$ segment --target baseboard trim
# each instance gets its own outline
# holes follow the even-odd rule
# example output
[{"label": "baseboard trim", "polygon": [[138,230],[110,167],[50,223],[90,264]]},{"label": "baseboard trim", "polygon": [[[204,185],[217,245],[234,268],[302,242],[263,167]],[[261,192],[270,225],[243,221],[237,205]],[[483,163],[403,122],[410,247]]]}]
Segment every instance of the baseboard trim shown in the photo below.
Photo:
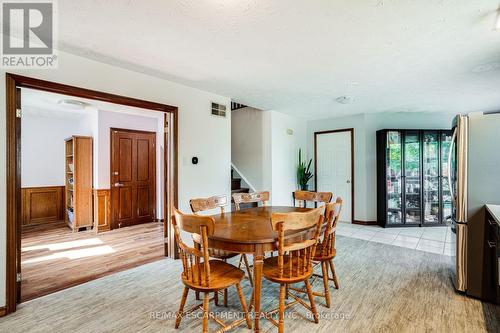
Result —
[{"label": "baseboard trim", "polygon": [[363,225],[378,225],[378,221],[364,221],[358,220],[354,220],[353,219],[352,224]]},{"label": "baseboard trim", "polygon": [[0,317],[3,317],[7,315],[7,310],[5,306],[1,307],[0,308]]},{"label": "baseboard trim", "polygon": [[153,221],[163,223],[164,221],[164,219],[156,219]]}]

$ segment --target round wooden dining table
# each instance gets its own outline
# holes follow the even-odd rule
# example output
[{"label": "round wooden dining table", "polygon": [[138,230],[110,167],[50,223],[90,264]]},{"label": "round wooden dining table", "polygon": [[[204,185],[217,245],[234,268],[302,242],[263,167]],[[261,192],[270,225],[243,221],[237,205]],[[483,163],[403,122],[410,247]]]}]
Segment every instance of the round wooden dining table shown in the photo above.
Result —
[{"label": "round wooden dining table", "polygon": [[[210,247],[222,250],[253,255],[253,276],[254,286],[253,290],[254,310],[254,332],[260,332],[262,271],[265,253],[277,250],[277,233],[272,229],[271,220],[272,213],[306,212],[309,208],[290,207],[280,206],[265,206],[245,209],[243,210],[212,215],[215,220],[215,227],[213,235],[208,237],[208,242]],[[311,231],[308,230],[301,230],[287,233],[285,238],[289,240],[301,239]]]}]

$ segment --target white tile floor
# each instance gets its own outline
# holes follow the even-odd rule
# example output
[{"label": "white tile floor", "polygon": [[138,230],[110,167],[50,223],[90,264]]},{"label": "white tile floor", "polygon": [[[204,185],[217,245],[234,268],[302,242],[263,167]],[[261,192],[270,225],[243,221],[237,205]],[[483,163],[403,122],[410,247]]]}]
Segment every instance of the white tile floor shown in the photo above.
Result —
[{"label": "white tile floor", "polygon": [[365,226],[339,222],[336,233],[339,235],[392,245],[401,247],[410,248],[427,252],[436,253],[451,256],[452,250],[450,243],[451,239],[450,227],[415,227],[393,228],[385,228],[378,226]]}]

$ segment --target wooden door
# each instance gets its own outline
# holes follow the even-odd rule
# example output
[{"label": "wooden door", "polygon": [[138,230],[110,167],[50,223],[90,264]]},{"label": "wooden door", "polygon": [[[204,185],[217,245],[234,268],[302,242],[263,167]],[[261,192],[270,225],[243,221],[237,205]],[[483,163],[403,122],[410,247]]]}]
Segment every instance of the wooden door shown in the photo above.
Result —
[{"label": "wooden door", "polygon": [[156,133],[152,132],[147,132],[116,129],[111,129],[111,203],[112,229],[155,221],[156,162]]},{"label": "wooden door", "polygon": [[345,222],[352,222],[351,209],[352,202],[351,197],[352,193],[352,164],[351,131],[337,131],[339,132],[321,133],[316,135],[316,173],[317,177],[316,181],[317,191],[324,192],[332,192],[335,197],[338,196],[343,199],[343,208],[339,220]]}]

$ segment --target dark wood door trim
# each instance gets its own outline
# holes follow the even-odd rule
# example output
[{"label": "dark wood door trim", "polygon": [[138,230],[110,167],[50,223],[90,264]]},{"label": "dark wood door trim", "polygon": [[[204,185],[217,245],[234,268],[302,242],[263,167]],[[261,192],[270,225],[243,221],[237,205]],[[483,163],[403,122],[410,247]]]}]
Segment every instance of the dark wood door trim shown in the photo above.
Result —
[{"label": "dark wood door trim", "polygon": [[177,113],[178,109],[177,107],[139,99],[123,96],[113,94],[94,90],[57,83],[19,75],[8,73],[6,75],[13,79],[18,87],[30,88],[50,92],[72,96],[107,102],[157,111]]},{"label": "dark wood door trim", "polygon": [[110,173],[111,211],[111,227],[112,229],[116,228],[116,220],[117,206],[115,201],[116,197],[116,189],[113,185],[114,180],[115,176],[113,171],[116,170],[116,163],[119,163],[115,159],[115,132],[129,133],[144,134],[153,135],[154,153],[153,173],[154,177],[153,182],[153,194],[152,198],[155,211],[152,221],[156,219],[157,213],[158,212],[156,192],[157,189],[156,178],[158,170],[157,166],[156,155],[157,152],[156,139],[157,132],[146,131],[129,129],[115,128],[110,128],[110,170],[109,168]]},{"label": "dark wood door trim", "polygon": [[350,132],[351,142],[351,218],[352,224],[355,220],[355,188],[354,186],[355,182],[354,163],[355,159],[354,144],[354,128],[348,128],[344,129],[331,130],[323,131],[319,131],[314,133],[314,182],[316,192],[317,190],[317,136],[323,134],[328,134],[342,132]]},{"label": "dark wood door trim", "polygon": [[[171,138],[172,167],[170,180],[165,173],[165,188],[165,195],[171,194],[173,205],[178,206],[178,108],[174,106],[112,94],[24,76],[6,73],[6,141],[7,145],[6,150],[7,163],[6,168],[7,177],[6,190],[7,197],[6,215],[7,219],[6,232],[6,298],[5,315],[14,312],[20,296],[20,292],[15,279],[20,266],[21,216],[21,142],[20,138],[21,128],[20,119],[16,117],[17,104],[21,101],[17,89],[22,87],[73,96],[130,106],[172,114],[173,121],[167,126],[173,131]],[[169,249],[166,243],[165,248],[166,255],[177,257],[177,251]],[[168,239],[169,244],[175,244],[173,235],[169,234]],[[166,218],[166,224],[170,224],[170,218]],[[166,189],[172,189],[172,193],[168,193]]]}]

